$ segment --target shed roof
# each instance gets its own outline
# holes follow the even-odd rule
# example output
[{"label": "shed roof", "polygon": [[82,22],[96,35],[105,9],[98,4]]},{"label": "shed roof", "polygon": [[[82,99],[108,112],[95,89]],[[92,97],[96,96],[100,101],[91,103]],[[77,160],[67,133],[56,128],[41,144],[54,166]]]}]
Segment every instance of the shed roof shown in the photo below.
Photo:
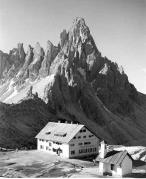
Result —
[{"label": "shed roof", "polygon": [[98,155],[97,158],[96,157],[95,161],[100,161],[100,162],[112,164],[117,165],[121,165],[121,164],[126,156],[127,154],[132,161],[132,158],[126,150],[124,151],[113,151],[115,150],[112,151],[107,153],[105,157],[106,158],[100,158]]},{"label": "shed roof", "polygon": [[49,122],[37,135],[35,138],[48,140],[53,141],[55,141],[63,143],[68,143],[80,130],[80,129],[84,127],[84,125],[78,124],[61,123],[51,122]]}]

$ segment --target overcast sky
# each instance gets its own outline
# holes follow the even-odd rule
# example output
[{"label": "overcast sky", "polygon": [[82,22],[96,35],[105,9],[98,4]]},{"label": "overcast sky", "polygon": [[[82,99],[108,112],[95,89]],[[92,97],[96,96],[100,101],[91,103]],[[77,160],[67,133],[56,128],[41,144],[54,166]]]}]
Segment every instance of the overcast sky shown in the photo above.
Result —
[{"label": "overcast sky", "polygon": [[89,27],[98,48],[101,52],[103,56],[107,56],[110,60],[115,61],[120,65],[122,65],[129,78],[130,82],[132,82],[139,91],[146,93],[146,0],[71,0],[4,0],[0,0],[0,50],[7,52],[14,47],[16,47],[18,42],[23,42],[26,50],[27,45],[30,44],[34,46],[37,41],[45,48],[47,40],[51,41],[56,45],[58,44],[60,32],[64,29],[68,29],[72,24],[74,18],[79,16],[85,18],[86,23]]}]

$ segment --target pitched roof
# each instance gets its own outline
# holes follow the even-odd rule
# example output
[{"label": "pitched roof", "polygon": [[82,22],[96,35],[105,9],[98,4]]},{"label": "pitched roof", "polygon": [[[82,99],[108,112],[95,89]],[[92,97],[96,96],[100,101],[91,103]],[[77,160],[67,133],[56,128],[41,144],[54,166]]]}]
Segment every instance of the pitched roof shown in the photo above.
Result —
[{"label": "pitched roof", "polygon": [[49,122],[37,135],[35,138],[48,140],[53,141],[64,143],[68,143],[80,130],[80,129],[85,126],[80,124],[75,124],[61,123]]},{"label": "pitched roof", "polygon": [[126,150],[124,151],[114,151],[113,149],[113,151],[106,153],[108,154],[104,157],[106,158],[100,158],[98,155],[97,158],[96,157],[95,161],[100,161],[100,162],[112,164],[117,165],[121,165],[122,162],[126,156],[127,155],[132,159],[131,157]]}]

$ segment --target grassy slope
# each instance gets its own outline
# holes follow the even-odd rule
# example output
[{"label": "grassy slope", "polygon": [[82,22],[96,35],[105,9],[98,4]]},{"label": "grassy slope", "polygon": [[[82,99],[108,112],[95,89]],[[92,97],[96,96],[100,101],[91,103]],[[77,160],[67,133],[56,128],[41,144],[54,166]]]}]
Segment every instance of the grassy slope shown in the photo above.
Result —
[{"label": "grassy slope", "polygon": [[0,147],[6,147],[11,148],[24,147],[24,146],[28,147],[36,145],[35,137],[36,135],[44,126],[49,121],[55,120],[55,118],[53,115],[46,106],[44,102],[43,102],[39,99],[30,99],[25,101],[24,101],[19,104],[13,105],[9,105],[1,103],[0,106]]}]

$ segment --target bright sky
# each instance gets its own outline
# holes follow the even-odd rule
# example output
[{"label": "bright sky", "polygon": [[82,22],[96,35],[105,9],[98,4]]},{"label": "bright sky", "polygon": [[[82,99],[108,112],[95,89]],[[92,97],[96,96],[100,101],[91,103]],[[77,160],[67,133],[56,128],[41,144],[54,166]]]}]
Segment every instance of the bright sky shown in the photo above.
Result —
[{"label": "bright sky", "polygon": [[79,16],[85,18],[86,23],[89,27],[98,48],[101,52],[103,56],[106,56],[113,61],[116,61],[120,65],[122,65],[130,80],[140,92],[146,93],[146,0],[0,0],[0,50],[7,52],[14,47],[16,47],[18,42],[23,42],[26,50],[28,44],[34,45],[37,41],[45,48],[47,40],[51,41],[56,45],[58,44],[60,32],[64,29],[69,29],[74,18]]}]

